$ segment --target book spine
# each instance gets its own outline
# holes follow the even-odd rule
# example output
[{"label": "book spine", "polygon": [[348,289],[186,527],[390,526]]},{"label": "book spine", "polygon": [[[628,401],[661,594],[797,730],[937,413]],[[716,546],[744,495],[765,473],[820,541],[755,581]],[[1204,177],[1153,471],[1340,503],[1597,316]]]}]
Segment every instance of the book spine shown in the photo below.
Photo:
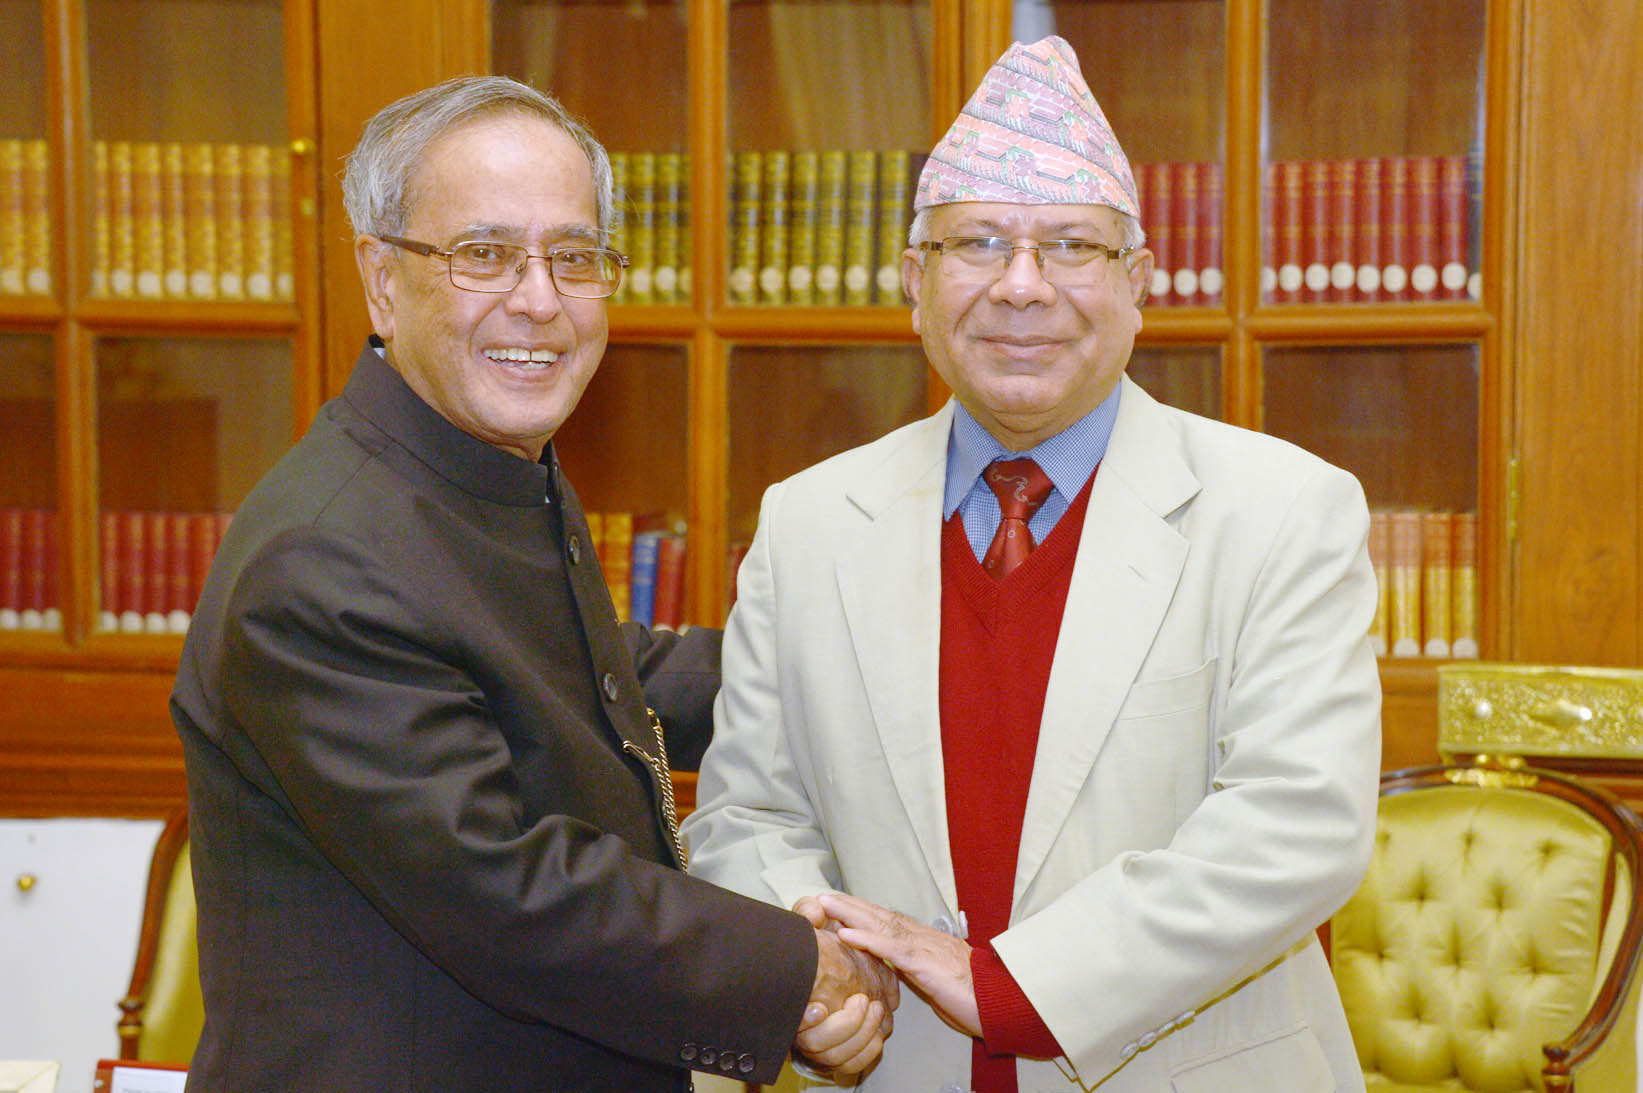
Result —
[{"label": "book spine", "polygon": [[1172,275],[1173,302],[1184,307],[1199,304],[1198,255],[1203,216],[1197,163],[1191,162],[1176,162],[1168,165],[1171,175],[1170,185],[1173,193],[1176,230],[1175,248],[1178,259]]},{"label": "book spine", "polygon": [[617,618],[623,620],[630,618],[631,602],[631,554],[633,543],[632,513],[625,511],[603,513],[603,535],[599,551],[600,560]]},{"label": "book spine", "polygon": [[191,598],[188,609],[191,614],[196,610],[199,596],[203,590],[219,543],[218,522],[215,513],[195,513],[190,517],[188,532],[188,548]]},{"label": "book spine", "polygon": [[758,299],[762,305],[783,305],[787,299],[789,189],[790,185],[790,154],[783,149],[764,152],[761,191],[761,249],[758,279]]},{"label": "book spine", "polygon": [[21,628],[23,509],[14,507],[0,509],[0,630],[15,630]]},{"label": "book spine", "polygon": [[1201,304],[1214,305],[1221,303],[1224,285],[1223,254],[1224,177],[1222,164],[1214,161],[1199,163],[1199,231],[1198,235],[1199,257],[1198,286]]},{"label": "book spine", "polygon": [[49,295],[52,290],[52,223],[49,186],[49,149],[45,140],[36,139],[24,142],[24,195],[25,265],[24,276],[25,290],[32,295]]},{"label": "book spine", "polygon": [[1421,604],[1422,598],[1421,575],[1421,512],[1401,510],[1391,513],[1391,621],[1389,634],[1392,657],[1420,656],[1421,651]]},{"label": "book spine", "polygon": [[50,524],[55,513],[44,509],[30,508],[24,510],[21,551],[21,599],[19,617],[20,629],[33,631],[49,629],[48,613],[52,606],[50,592],[51,584],[50,575],[55,566],[52,554]]},{"label": "book spine", "polygon": [[168,547],[168,593],[166,605],[166,628],[169,633],[181,634],[187,631],[197,593],[192,577],[190,542],[191,515],[183,512],[169,512],[164,514],[167,525]]},{"label": "book spine", "polygon": [[1302,162],[1303,194],[1302,253],[1303,287],[1300,298],[1302,302],[1315,303],[1327,300],[1330,281],[1330,261],[1328,250],[1330,235],[1329,163],[1319,160],[1308,160]]},{"label": "book spine", "polygon": [[1453,534],[1453,569],[1451,591],[1450,619],[1453,638],[1449,655],[1469,659],[1479,657],[1478,624],[1480,610],[1478,572],[1478,516],[1476,512],[1462,512],[1455,515]]},{"label": "book spine", "polygon": [[98,629],[108,633],[118,631],[122,599],[119,531],[121,522],[120,515],[114,511],[104,510],[99,517],[100,576]]},{"label": "book spine", "polygon": [[1261,210],[1259,230],[1262,261],[1258,275],[1258,297],[1264,302],[1275,302],[1278,283],[1276,248],[1277,231],[1276,226],[1276,164],[1267,163],[1262,171],[1261,190]]},{"label": "book spine", "polygon": [[1382,244],[1381,213],[1381,192],[1383,165],[1379,158],[1365,158],[1357,161],[1352,218],[1352,253],[1356,266],[1354,277],[1354,299],[1359,302],[1373,302],[1380,297]]},{"label": "book spine", "polygon": [[245,254],[245,294],[252,300],[266,301],[274,298],[276,274],[274,256],[275,245],[272,200],[273,149],[266,145],[248,145],[244,150]]},{"label": "book spine", "polygon": [[1353,253],[1357,179],[1357,161],[1350,159],[1328,161],[1329,221],[1327,259],[1329,263],[1329,282],[1328,299],[1333,302],[1350,302],[1356,298],[1356,261]]},{"label": "book spine", "polygon": [[1377,583],[1377,606],[1370,630],[1370,644],[1377,657],[1386,657],[1390,651],[1391,589],[1390,583],[1391,539],[1390,513],[1384,510],[1373,510],[1370,515],[1370,524],[1368,536],[1368,552]]},{"label": "book spine", "polygon": [[685,623],[686,538],[683,534],[670,533],[659,539],[656,584],[654,626],[678,631]]},{"label": "book spine", "polygon": [[173,546],[170,539],[170,526],[167,513],[158,510],[142,513],[146,525],[145,540],[147,551],[144,559],[145,573],[145,597],[143,613],[143,630],[148,633],[165,633],[168,629],[166,617],[169,605]]},{"label": "book spine", "polygon": [[25,290],[25,197],[23,140],[0,138],[0,295],[22,295]]},{"label": "book spine", "polygon": [[1299,161],[1282,161],[1274,165],[1275,266],[1277,274],[1274,302],[1291,303],[1300,301],[1305,283],[1305,269],[1303,247],[1304,226],[1306,218],[1304,164]]},{"label": "book spine", "polygon": [[819,192],[819,156],[813,151],[794,152],[792,167],[792,193],[788,256],[787,285],[789,302],[796,306],[812,306],[815,302],[815,282],[817,207]]},{"label": "book spine", "polygon": [[1452,538],[1453,513],[1444,511],[1422,513],[1422,576],[1423,654],[1430,657],[1448,657],[1451,648]]},{"label": "book spine", "polygon": [[183,146],[177,142],[168,142],[161,146],[161,178],[163,241],[162,276],[164,295],[174,298],[185,298],[188,294],[186,177]]},{"label": "book spine", "polygon": [[108,297],[111,293],[110,277],[112,264],[112,186],[109,147],[106,141],[95,141],[92,146],[92,259],[89,282],[90,294],[94,297]]},{"label": "book spine", "polygon": [[630,612],[632,621],[647,627],[653,626],[655,615],[655,597],[659,540],[664,532],[651,530],[634,534],[632,547]]},{"label": "book spine", "polygon": [[907,246],[907,235],[910,218],[910,153],[904,149],[893,149],[881,153],[879,167],[879,208],[874,296],[875,302],[884,306],[899,306],[903,301],[901,281],[901,257]]},{"label": "book spine", "polygon": [[110,211],[112,245],[109,284],[113,296],[125,298],[135,295],[136,285],[134,164],[132,146],[128,141],[111,142],[109,156]]},{"label": "book spine", "polygon": [[164,295],[164,233],[160,146],[153,142],[137,142],[132,145],[132,177],[135,230],[134,262],[136,295],[143,298],[158,298]]},{"label": "book spine", "polygon": [[749,307],[757,301],[758,278],[757,273],[760,251],[760,221],[763,161],[762,153],[755,151],[742,151],[734,155],[734,212],[732,233],[731,262],[728,283],[730,303]]},{"label": "book spine", "polygon": [[656,197],[656,155],[650,152],[630,153],[629,176],[629,219],[626,235],[628,251],[632,264],[628,271],[630,292],[626,301],[635,304],[655,303]]},{"label": "book spine", "polygon": [[689,154],[681,154],[678,208],[678,283],[677,298],[682,303],[691,302],[693,290],[693,247],[691,225],[691,193],[690,188],[691,168]]},{"label": "book spine", "polygon": [[143,512],[125,510],[119,513],[120,526],[118,538],[120,581],[119,629],[123,632],[142,633],[147,600],[147,527]]},{"label": "book spine", "polygon": [[846,223],[844,247],[844,305],[859,306],[870,303],[876,263],[874,249],[876,216],[875,193],[877,186],[877,153],[871,150],[856,149],[849,152],[847,161],[848,179]]},{"label": "book spine", "polygon": [[1410,205],[1410,161],[1405,157],[1387,157],[1383,161],[1381,221],[1383,246],[1383,260],[1381,282],[1382,300],[1403,301],[1409,299],[1409,276],[1411,252],[1409,211]]},{"label": "book spine", "polygon": [[1469,268],[1468,221],[1469,206],[1466,161],[1464,156],[1444,156],[1437,159],[1438,191],[1438,257],[1439,295],[1445,299],[1468,299]]},{"label": "book spine", "polygon": [[1409,280],[1412,298],[1419,302],[1437,299],[1438,281],[1438,242],[1437,237],[1439,209],[1436,160],[1431,157],[1413,157],[1410,162],[1410,199],[1409,206],[1411,257],[1412,261]]},{"label": "book spine", "polygon": [[285,302],[294,299],[294,233],[291,182],[292,165],[290,153],[286,148],[274,147],[271,158],[272,177],[270,202],[273,229],[274,297]]},{"label": "book spine", "polygon": [[845,228],[847,200],[847,154],[841,150],[829,150],[820,154],[816,238],[815,301],[818,306],[835,306],[842,302]]},{"label": "book spine", "polygon": [[219,298],[232,300],[245,298],[245,238],[243,149],[238,144],[222,143],[214,146],[213,155],[216,189],[217,255],[217,285]]},{"label": "book spine", "polygon": [[662,152],[655,157],[654,215],[654,299],[656,303],[671,304],[679,301],[679,278],[681,266],[681,191],[683,158],[679,152]]},{"label": "book spine", "polygon": [[189,265],[189,296],[199,299],[213,299],[217,294],[218,245],[217,232],[217,191],[212,146],[204,143],[188,144],[185,159],[185,182],[187,249]]},{"label": "book spine", "polygon": [[1176,217],[1172,200],[1171,172],[1168,163],[1145,163],[1140,166],[1138,182],[1147,216],[1149,238],[1148,245],[1154,256],[1154,268],[1149,291],[1149,302],[1155,307],[1166,307],[1172,304],[1173,274],[1176,264]]}]

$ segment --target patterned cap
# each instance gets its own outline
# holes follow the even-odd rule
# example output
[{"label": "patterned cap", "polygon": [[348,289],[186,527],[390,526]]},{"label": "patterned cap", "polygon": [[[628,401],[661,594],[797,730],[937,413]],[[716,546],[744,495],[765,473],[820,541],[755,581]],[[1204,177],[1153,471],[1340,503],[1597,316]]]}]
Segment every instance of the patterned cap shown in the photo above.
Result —
[{"label": "patterned cap", "polygon": [[921,173],[914,209],[955,202],[999,202],[1017,204],[1100,204],[1139,217],[1139,205],[1131,167],[1107,120],[1083,78],[1074,49],[1061,38],[1050,35],[1031,45],[1013,44],[991,67],[951,128],[933,150]]}]

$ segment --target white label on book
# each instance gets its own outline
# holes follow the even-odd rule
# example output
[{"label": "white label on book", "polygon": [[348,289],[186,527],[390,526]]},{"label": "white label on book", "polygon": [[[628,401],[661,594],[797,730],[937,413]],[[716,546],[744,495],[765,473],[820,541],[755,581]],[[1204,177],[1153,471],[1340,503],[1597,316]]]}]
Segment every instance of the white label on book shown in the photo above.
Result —
[{"label": "white label on book", "polygon": [[1350,262],[1341,261],[1334,264],[1330,270],[1330,283],[1333,288],[1344,291],[1353,287],[1356,279],[1356,270]]},{"label": "white label on book", "polygon": [[1365,294],[1372,294],[1379,290],[1381,279],[1381,273],[1377,266],[1366,264],[1359,267],[1356,274],[1356,285],[1359,291]]},{"label": "white label on book", "polygon": [[113,1068],[108,1093],[184,1093],[188,1072],[121,1066]]},{"label": "white label on book", "polygon": [[1304,282],[1307,289],[1313,292],[1321,292],[1327,289],[1330,283],[1330,274],[1329,267],[1321,263],[1314,263],[1307,266],[1304,272]]},{"label": "white label on book", "polygon": [[1162,299],[1168,296],[1171,290],[1172,279],[1168,271],[1160,268],[1155,268],[1153,273],[1149,292],[1153,297]]},{"label": "white label on book", "polygon": [[1216,267],[1207,267],[1199,274],[1199,286],[1202,292],[1208,296],[1215,296],[1221,292],[1224,286],[1224,278],[1221,270]]},{"label": "white label on book", "polygon": [[1304,282],[1304,275],[1300,265],[1288,263],[1280,267],[1278,273],[1278,284],[1281,289],[1288,293],[1298,292]]},{"label": "white label on book", "polygon": [[1410,285],[1417,293],[1428,294],[1436,289],[1438,281],[1438,275],[1436,269],[1427,263],[1416,266],[1410,274]]},{"label": "white label on book", "polygon": [[1452,262],[1444,265],[1441,274],[1441,282],[1447,290],[1458,292],[1466,287],[1468,277],[1466,267],[1460,263]]},{"label": "white label on book", "polygon": [[1401,265],[1393,264],[1385,267],[1382,274],[1382,284],[1388,292],[1399,293],[1405,288],[1408,282],[1408,273]]}]

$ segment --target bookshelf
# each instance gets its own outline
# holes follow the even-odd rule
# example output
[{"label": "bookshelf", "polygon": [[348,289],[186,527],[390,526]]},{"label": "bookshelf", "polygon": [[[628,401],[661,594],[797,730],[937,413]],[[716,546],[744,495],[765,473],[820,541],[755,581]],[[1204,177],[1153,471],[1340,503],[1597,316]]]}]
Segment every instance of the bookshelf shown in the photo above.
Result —
[{"label": "bookshelf", "polygon": [[317,373],[313,35],[306,5],[267,0],[221,5],[182,0],[5,0],[0,6],[0,53],[14,82],[0,109],[0,234],[11,242],[0,248],[0,562],[0,682],[10,696],[0,717],[0,798],[7,813],[150,812],[178,798],[182,781],[164,704],[186,621],[219,524],[289,445],[321,401]]},{"label": "bookshelf", "polygon": [[[520,0],[360,0],[349,3],[0,0],[0,57],[15,78],[0,106],[0,139],[45,142],[51,291],[0,295],[0,508],[56,512],[58,628],[0,634],[0,809],[12,814],[164,813],[181,793],[181,762],[164,707],[181,639],[107,628],[100,619],[102,515],[174,505],[184,513],[225,508],[344,382],[367,326],[336,176],[365,119],[391,99],[460,72],[505,71],[555,91],[619,153],[680,157],[688,292],[613,305],[608,359],[559,441],[586,506],[685,529],[687,618],[720,622],[731,589],[727,559],[752,525],[765,483],[936,407],[947,394],[925,368],[904,306],[737,302],[730,295],[735,153],[801,152],[927,150],[1011,36],[1009,0],[649,0],[621,5]],[[1353,469],[1376,507],[1477,512],[1479,643],[1485,658],[1608,665],[1643,663],[1643,338],[1628,270],[1643,267],[1642,147],[1613,137],[1643,113],[1643,15],[1630,0],[1593,0],[1576,19],[1525,0],[1385,1],[1371,12],[1341,0],[1064,0],[1033,6],[1071,41],[1134,163],[1219,167],[1221,293],[1149,303],[1131,374],[1169,403],[1290,438]],[[116,297],[92,291],[98,251],[93,175],[99,143],[221,143],[284,150],[291,164],[291,300]],[[1263,289],[1263,270],[1276,266],[1267,181],[1275,165],[1460,156],[1468,168],[1468,259],[1478,292],[1436,300],[1278,299]],[[1384,658],[1387,767],[1434,755],[1436,657]],[[200,55],[239,58],[229,72]]]}]

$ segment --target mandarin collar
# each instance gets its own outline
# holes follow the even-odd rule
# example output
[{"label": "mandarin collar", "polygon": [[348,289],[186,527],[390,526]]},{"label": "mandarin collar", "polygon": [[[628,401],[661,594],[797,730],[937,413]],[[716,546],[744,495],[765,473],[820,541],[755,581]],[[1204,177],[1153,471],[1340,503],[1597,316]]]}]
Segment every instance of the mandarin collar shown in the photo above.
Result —
[{"label": "mandarin collar", "polygon": [[381,355],[382,343],[373,335],[365,346],[341,395],[358,413],[442,479],[466,493],[488,501],[519,507],[545,504],[555,495],[560,470],[551,441],[545,448],[540,461],[533,463],[505,452],[461,430],[427,404]]}]

